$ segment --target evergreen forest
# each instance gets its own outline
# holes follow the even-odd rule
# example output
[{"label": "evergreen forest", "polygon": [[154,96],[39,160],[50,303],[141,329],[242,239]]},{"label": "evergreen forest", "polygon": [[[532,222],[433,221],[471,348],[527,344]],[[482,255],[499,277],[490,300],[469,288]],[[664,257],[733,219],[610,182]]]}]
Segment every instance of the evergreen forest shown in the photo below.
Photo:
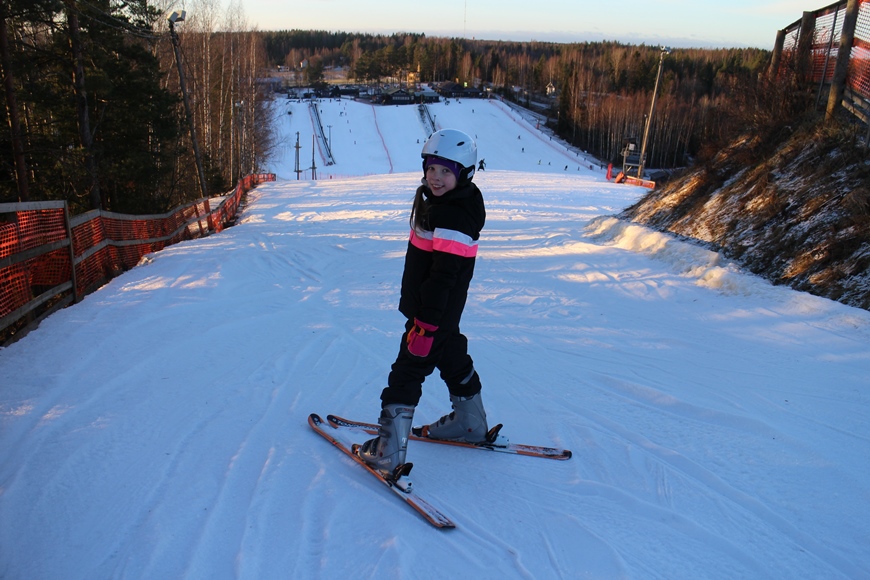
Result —
[{"label": "evergreen forest", "polygon": [[[408,72],[417,73],[420,83],[451,81],[478,88],[489,87],[495,93],[526,105],[533,101],[549,104],[552,126],[567,141],[607,161],[619,162],[625,138],[641,139],[657,77],[663,47],[605,42],[590,42],[567,44],[540,42],[514,42],[436,37],[410,33],[379,35],[318,31],[291,30],[263,33],[269,62],[297,69],[306,60],[305,83],[316,85],[328,68],[343,67],[354,82],[378,84],[407,78]],[[764,77],[772,53],[759,49],[697,49],[672,49],[664,56],[658,99],[651,129],[649,166],[664,168],[685,167],[699,154],[753,123],[749,109],[754,109],[772,88]],[[549,83],[557,89],[557,97],[549,101],[543,97]]]},{"label": "evergreen forest", "polygon": [[[149,0],[0,0],[0,65],[3,71],[7,130],[0,133],[0,202],[66,199],[73,214],[95,209],[134,214],[160,214],[202,196],[192,145],[191,124],[195,129],[209,196],[230,190],[239,176],[256,170],[270,148],[269,95],[259,88],[256,81],[268,65],[261,35],[250,30],[237,8],[222,12],[210,1],[189,3],[186,18],[175,23],[179,58],[177,62],[167,19],[169,11],[160,9]],[[180,88],[180,72],[185,76],[192,118],[186,115]]]},{"label": "evergreen forest", "polygon": [[[195,0],[186,4],[186,17],[176,23],[178,59],[167,19],[171,11],[150,0],[0,0],[0,66],[3,70],[7,128],[0,136],[0,202],[63,199],[75,214],[96,208],[125,213],[161,213],[202,196],[191,134],[196,134],[209,196],[229,191],[240,176],[262,169],[274,145],[270,118],[271,83],[265,82],[279,66],[297,70],[306,84],[323,84],[325,71],[341,66],[350,82],[375,85],[403,81],[413,71],[422,83],[456,81],[525,104],[547,102],[551,126],[567,141],[606,161],[618,162],[625,138],[641,138],[661,60],[662,76],[651,130],[649,167],[679,168],[716,149],[736,133],[789,114],[781,96],[790,89],[771,85],[765,74],[771,53],[757,49],[675,49],[663,56],[661,47],[607,42],[572,43],[519,42],[433,37],[412,33],[385,35],[296,30],[258,31],[251,28],[238,5],[222,10],[214,0]],[[180,72],[185,76],[192,117],[188,118],[183,106]],[[558,94],[548,101],[544,95],[550,83]]]}]

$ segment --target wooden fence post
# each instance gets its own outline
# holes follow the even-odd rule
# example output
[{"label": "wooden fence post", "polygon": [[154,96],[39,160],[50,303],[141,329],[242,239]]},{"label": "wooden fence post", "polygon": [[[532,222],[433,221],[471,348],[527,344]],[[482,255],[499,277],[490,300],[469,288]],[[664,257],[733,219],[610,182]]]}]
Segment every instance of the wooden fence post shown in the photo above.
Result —
[{"label": "wooden fence post", "polygon": [[71,221],[68,207],[68,203],[64,201],[63,209],[64,215],[64,221],[66,230],[66,234],[69,241],[70,271],[70,279],[72,286],[73,303],[77,303],[82,299],[77,287],[75,255],[75,246],[72,231]]},{"label": "wooden fence post", "polygon": [[768,73],[768,80],[773,81],[775,80],[778,73],[782,55],[786,33],[785,28],[777,31],[774,49],[770,66]]},{"label": "wooden fence post", "polygon": [[861,0],[848,0],[840,40],[837,59],[834,72],[826,110],[826,121],[830,122],[842,107],[842,103],[851,55],[857,21],[859,13]]},{"label": "wooden fence post", "polygon": [[797,80],[801,89],[812,81],[812,52],[814,41],[816,18],[814,13],[807,11],[803,13],[797,47],[796,60],[796,66]]}]

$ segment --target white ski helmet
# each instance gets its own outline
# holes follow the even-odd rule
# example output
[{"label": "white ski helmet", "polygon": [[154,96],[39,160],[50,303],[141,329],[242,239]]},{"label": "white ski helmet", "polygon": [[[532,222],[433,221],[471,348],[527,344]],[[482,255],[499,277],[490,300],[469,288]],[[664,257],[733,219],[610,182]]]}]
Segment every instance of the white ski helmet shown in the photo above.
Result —
[{"label": "white ski helmet", "polygon": [[451,161],[459,165],[461,169],[458,182],[462,183],[471,180],[474,174],[477,160],[477,146],[473,139],[464,132],[453,129],[443,129],[432,134],[424,145],[421,154],[423,158],[423,168],[425,173],[425,161],[427,157],[435,157]]}]

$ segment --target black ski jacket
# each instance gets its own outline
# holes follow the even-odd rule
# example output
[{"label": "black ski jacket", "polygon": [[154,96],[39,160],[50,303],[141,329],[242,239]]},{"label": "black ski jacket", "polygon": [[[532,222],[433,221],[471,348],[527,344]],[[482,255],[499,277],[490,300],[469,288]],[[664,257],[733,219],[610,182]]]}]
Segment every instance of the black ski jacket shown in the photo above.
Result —
[{"label": "black ski jacket", "polygon": [[468,182],[438,197],[432,195],[427,185],[421,186],[427,208],[424,227],[412,229],[406,253],[399,309],[408,319],[415,319],[447,329],[458,327],[467,297],[468,288],[473,275],[479,237],[485,221],[485,209],[482,194],[474,183]]}]

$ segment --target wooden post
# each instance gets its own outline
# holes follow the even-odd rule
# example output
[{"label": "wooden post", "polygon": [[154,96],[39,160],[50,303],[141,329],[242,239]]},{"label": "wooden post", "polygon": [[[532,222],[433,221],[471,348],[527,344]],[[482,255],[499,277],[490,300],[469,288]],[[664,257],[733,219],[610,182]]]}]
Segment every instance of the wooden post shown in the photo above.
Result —
[{"label": "wooden post", "polygon": [[849,65],[861,0],[848,0],[840,40],[837,59],[834,72],[826,110],[826,121],[830,122],[841,108]]},{"label": "wooden post", "polygon": [[204,199],[204,208],[207,218],[207,227],[210,234],[216,231],[214,222],[214,218],[210,208],[210,203],[209,199]]},{"label": "wooden post", "polygon": [[65,200],[63,203],[64,221],[66,230],[66,234],[69,241],[69,249],[71,273],[70,278],[72,286],[73,302],[77,303],[82,299],[77,287],[75,255],[75,247],[70,218],[68,204]]},{"label": "wooden post", "polygon": [[816,18],[814,12],[804,12],[802,17],[799,37],[797,46],[796,63],[797,82],[802,89],[812,78],[812,52]]},{"label": "wooden post", "polygon": [[787,30],[783,29],[777,32],[774,49],[770,66],[768,73],[768,79],[772,81],[777,77],[780,64]]},{"label": "wooden post", "polygon": [[822,96],[822,92],[826,81],[829,62],[834,40],[834,30],[836,29],[837,21],[839,14],[839,10],[835,10],[834,15],[833,22],[831,26],[831,31],[830,36],[825,54],[825,61],[821,77],[819,81],[818,90],[816,100],[814,107],[818,108]]},{"label": "wooden post", "polygon": [[[203,237],[204,235],[202,222],[202,218],[203,214],[200,212],[199,205],[200,201],[195,201],[193,205],[196,218],[197,218],[197,224],[199,232],[199,237]],[[206,197],[202,199],[207,199]]]}]

